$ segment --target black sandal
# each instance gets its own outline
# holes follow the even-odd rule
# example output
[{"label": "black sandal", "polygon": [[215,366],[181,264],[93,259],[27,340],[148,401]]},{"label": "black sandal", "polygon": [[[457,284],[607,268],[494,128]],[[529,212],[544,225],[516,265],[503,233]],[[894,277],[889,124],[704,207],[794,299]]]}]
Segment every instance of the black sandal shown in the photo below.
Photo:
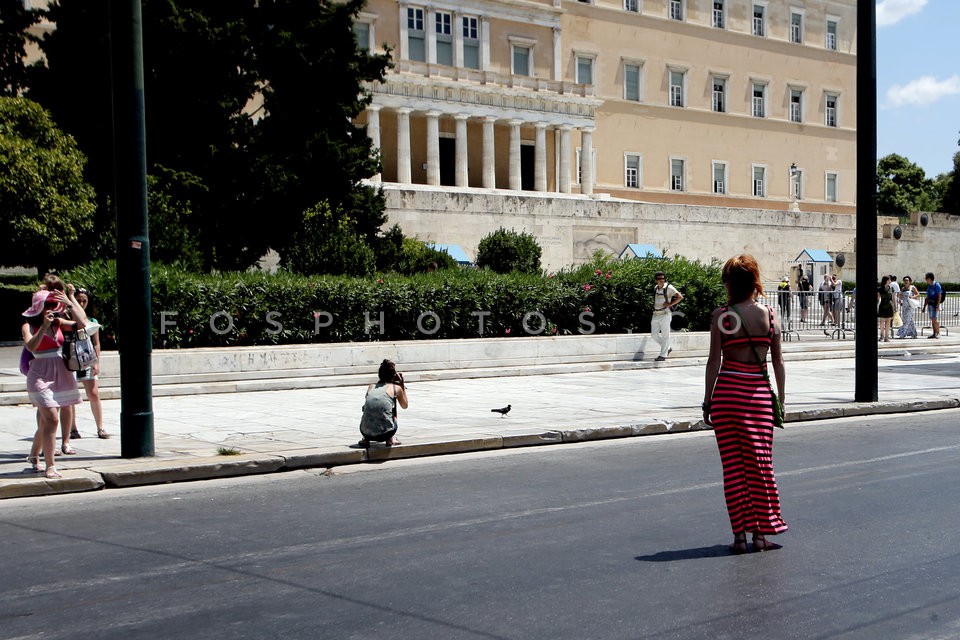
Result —
[{"label": "black sandal", "polygon": [[752,536],[753,552],[761,552],[773,549],[772,543],[768,542],[765,538],[763,534],[758,533],[754,533]]},{"label": "black sandal", "polygon": [[362,448],[369,448],[370,446],[370,440],[369,440],[365,438],[363,439],[362,439],[358,442],[358,446]]},{"label": "black sandal", "polygon": [[729,548],[732,554],[737,555],[745,554],[747,550],[746,532],[742,532],[735,535],[734,543]]}]

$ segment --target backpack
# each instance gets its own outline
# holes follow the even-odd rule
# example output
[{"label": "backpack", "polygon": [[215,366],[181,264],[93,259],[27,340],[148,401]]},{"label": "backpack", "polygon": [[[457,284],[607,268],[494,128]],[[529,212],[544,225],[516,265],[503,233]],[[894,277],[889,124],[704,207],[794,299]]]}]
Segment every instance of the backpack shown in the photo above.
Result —
[{"label": "backpack", "polygon": [[[668,289],[671,285],[665,281],[663,289],[661,293],[664,299],[664,305],[669,304],[670,300],[668,296]],[[656,298],[658,294],[655,286],[654,297]]]},{"label": "backpack", "polygon": [[21,353],[19,365],[19,369],[21,373],[26,376],[29,372],[29,365],[30,361],[34,359],[33,353],[29,351],[25,346]]}]

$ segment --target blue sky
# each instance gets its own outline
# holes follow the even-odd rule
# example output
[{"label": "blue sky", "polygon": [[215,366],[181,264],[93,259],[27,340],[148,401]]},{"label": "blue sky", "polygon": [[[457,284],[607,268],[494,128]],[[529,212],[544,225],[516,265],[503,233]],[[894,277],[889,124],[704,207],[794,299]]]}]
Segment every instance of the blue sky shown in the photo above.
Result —
[{"label": "blue sky", "polygon": [[929,178],[953,169],[952,157],[960,148],[957,143],[960,136],[960,32],[960,0],[882,0],[877,3],[878,154],[879,158],[894,152],[904,156],[924,169]]}]

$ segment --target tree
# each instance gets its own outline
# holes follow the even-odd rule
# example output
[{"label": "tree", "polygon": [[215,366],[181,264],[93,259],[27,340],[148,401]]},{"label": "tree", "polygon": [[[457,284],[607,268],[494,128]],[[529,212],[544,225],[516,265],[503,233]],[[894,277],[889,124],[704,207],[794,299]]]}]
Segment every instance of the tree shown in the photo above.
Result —
[{"label": "tree", "polygon": [[[953,155],[953,171],[948,174],[943,182],[947,183],[944,189],[943,202],[941,210],[956,215],[960,215],[960,150]],[[958,146],[960,146],[960,140],[958,140]]]},{"label": "tree", "polygon": [[922,210],[935,210],[939,207],[933,182],[926,178],[924,170],[904,157],[896,154],[891,154],[879,160],[877,170],[878,189],[877,200],[878,213],[882,215],[902,217],[909,216],[912,212]]},{"label": "tree", "polygon": [[64,267],[63,257],[92,225],[91,216],[95,207],[93,190],[83,179],[85,157],[77,148],[75,141],[58,129],[48,113],[36,103],[24,98],[0,97],[0,260],[6,266],[25,265],[35,266],[40,274],[53,266]]},{"label": "tree", "polygon": [[[365,241],[373,247],[384,218],[385,201],[380,191],[359,182],[379,171],[379,165],[364,129],[351,124],[372,99],[363,86],[364,81],[381,81],[390,63],[388,55],[371,55],[359,47],[353,31],[354,21],[364,4],[363,0],[332,1],[260,0],[258,24],[264,27],[257,37],[257,71],[264,84],[262,92],[264,116],[257,126],[253,146],[263,186],[259,207],[273,218],[271,245],[281,253],[291,248],[300,213],[323,199],[329,202],[333,211],[354,220]],[[317,99],[317,88],[322,87],[323,99]]]},{"label": "tree", "polygon": [[540,272],[540,261],[542,250],[532,235],[524,232],[508,231],[502,227],[483,238],[479,243],[476,262],[478,267],[490,269],[499,273],[507,273],[513,271],[536,274]]},{"label": "tree", "polygon": [[176,263],[189,270],[198,271],[203,270],[203,258],[199,239],[192,230],[192,219],[194,215],[193,201],[204,198],[208,190],[197,177],[185,172],[174,172],[157,166],[155,175],[148,176],[148,206],[151,220],[150,239],[151,260],[170,264]]},{"label": "tree", "polygon": [[327,202],[322,202],[304,212],[303,223],[294,231],[289,248],[281,255],[280,265],[284,268],[299,274],[331,273],[361,276],[372,274],[376,265],[376,257],[373,249],[364,241],[356,221],[341,211],[335,213]]},{"label": "tree", "polygon": [[27,66],[23,63],[26,55],[25,46],[29,43],[37,42],[37,38],[29,33],[29,29],[40,20],[42,13],[36,10],[26,8],[22,0],[0,0],[0,95],[16,97],[29,86]]},{"label": "tree", "polygon": [[[256,50],[252,39],[258,21],[256,0],[144,0],[144,54],[148,160],[151,174],[191,177],[177,198],[190,201],[192,212],[187,223],[203,250],[205,268],[245,269],[268,250],[275,213],[257,209],[258,184],[262,181],[251,144],[256,128],[255,118],[263,115],[250,107],[260,85],[255,66]],[[305,206],[296,213],[302,217]]]},{"label": "tree", "polygon": [[[252,49],[246,36],[247,24],[254,20],[255,0],[207,1],[142,0],[144,52],[145,102],[148,164],[150,175],[163,176],[170,194],[179,201],[191,200],[192,213],[187,226],[204,250],[204,267],[248,267],[267,249],[267,243],[254,216],[242,209],[244,191],[255,182],[247,152],[253,119],[243,111],[258,86],[251,70]],[[31,79],[32,95],[51,109],[58,121],[75,136],[90,158],[89,178],[99,193],[97,227],[104,232],[114,227],[115,214],[110,205],[113,182],[111,131],[109,16],[106,0],[62,0],[51,5],[48,17],[57,27],[40,42],[47,64],[36,69]],[[180,194],[172,181],[177,176],[192,176]],[[114,242],[111,237],[103,253],[112,255]]]},{"label": "tree", "polygon": [[[323,0],[142,0],[148,168],[151,174],[186,175],[203,188],[190,194],[192,212],[187,223],[203,249],[206,268],[232,269],[249,267],[270,247],[284,251],[303,222],[303,213],[321,201],[329,201],[332,211],[352,218],[370,246],[384,221],[382,194],[359,182],[380,170],[364,131],[351,123],[369,101],[361,83],[382,78],[390,57],[369,55],[358,47],[351,27],[364,2]],[[110,132],[109,78],[106,0],[63,0],[51,6],[49,17],[58,27],[40,43],[48,64],[31,78],[33,89],[90,156],[90,178],[101,194],[99,227],[109,226],[108,196],[112,191]],[[317,99],[317,87],[323,87],[323,99]]]},{"label": "tree", "polygon": [[441,251],[416,238],[407,237],[403,239],[401,253],[397,262],[391,266],[391,270],[407,275],[427,272],[429,265],[435,262],[437,269],[452,269],[458,266],[456,261],[447,251]]}]

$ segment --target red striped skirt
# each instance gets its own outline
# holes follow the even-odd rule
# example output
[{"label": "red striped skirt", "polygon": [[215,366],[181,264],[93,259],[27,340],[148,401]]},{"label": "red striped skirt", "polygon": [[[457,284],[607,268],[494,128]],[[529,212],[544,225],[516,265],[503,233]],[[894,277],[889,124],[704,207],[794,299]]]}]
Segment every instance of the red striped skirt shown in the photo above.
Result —
[{"label": "red striped skirt", "polygon": [[725,497],[731,525],[734,534],[746,531],[772,534],[783,533],[789,528],[780,515],[781,507],[772,462],[773,426],[772,394],[759,365],[723,360],[712,397],[710,413],[722,463]]}]

